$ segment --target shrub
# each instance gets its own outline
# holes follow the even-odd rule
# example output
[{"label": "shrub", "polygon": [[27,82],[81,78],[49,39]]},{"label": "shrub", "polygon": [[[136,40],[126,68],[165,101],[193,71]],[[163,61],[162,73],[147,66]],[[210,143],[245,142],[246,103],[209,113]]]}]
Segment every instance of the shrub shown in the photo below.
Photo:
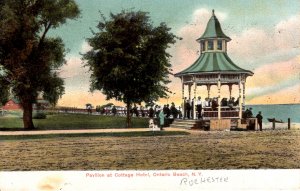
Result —
[{"label": "shrub", "polygon": [[37,112],[33,114],[33,119],[46,119],[46,114],[42,112]]}]

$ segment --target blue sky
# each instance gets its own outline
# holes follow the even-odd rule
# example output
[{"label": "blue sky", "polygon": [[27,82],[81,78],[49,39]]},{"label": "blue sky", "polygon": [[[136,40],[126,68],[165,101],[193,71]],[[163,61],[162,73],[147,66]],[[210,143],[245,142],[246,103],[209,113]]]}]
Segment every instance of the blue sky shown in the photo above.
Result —
[{"label": "blue sky", "polygon": [[[84,40],[92,35],[90,28],[94,29],[100,18],[100,10],[108,19],[110,12],[117,13],[124,9],[129,9],[145,11],[149,13],[154,25],[156,25],[161,22],[166,22],[168,26],[172,28],[172,32],[184,39],[169,50],[173,57],[171,61],[175,71],[183,69],[192,63],[197,57],[198,45],[195,40],[201,35],[211,14],[211,10],[215,9],[216,16],[219,18],[224,33],[233,39],[229,44],[228,54],[236,64],[244,68],[254,71],[257,75],[253,76],[247,83],[248,103],[296,103],[300,102],[299,96],[293,95],[299,90],[299,73],[298,69],[300,52],[298,46],[300,45],[298,31],[300,31],[300,1],[294,0],[254,0],[250,1],[244,0],[188,0],[184,1],[180,0],[82,0],[76,0],[81,10],[81,17],[76,20],[67,22],[67,24],[51,32],[51,35],[57,35],[62,37],[69,52],[67,55],[67,64],[62,70],[62,75],[65,79],[66,89],[66,93],[59,102],[60,105],[83,107],[84,102],[90,102],[96,105],[102,105],[105,101],[105,97],[98,92],[93,94],[88,93],[89,87],[89,75],[86,68],[82,68],[80,52],[85,52],[90,48]],[[284,89],[294,96],[289,97],[284,100],[278,100],[274,97],[281,96]],[[172,82],[169,86],[176,91],[180,92],[178,80],[172,78]],[[273,76],[267,75],[267,80],[261,76],[271,69],[274,69],[274,65],[281,69],[273,71]],[[181,99],[178,92],[174,97],[174,101]],[[280,78],[283,74],[287,78]],[[261,80],[268,83],[264,83],[260,84]],[[167,100],[160,100],[163,102]]]}]

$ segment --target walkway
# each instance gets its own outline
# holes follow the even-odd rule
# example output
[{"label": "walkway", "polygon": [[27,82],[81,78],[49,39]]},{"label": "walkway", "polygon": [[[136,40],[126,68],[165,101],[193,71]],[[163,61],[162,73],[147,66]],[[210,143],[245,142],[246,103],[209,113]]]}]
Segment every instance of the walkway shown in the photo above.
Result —
[{"label": "walkway", "polygon": [[[73,130],[43,130],[23,131],[0,131],[0,136],[3,135],[39,135],[58,134],[73,134],[98,133],[108,133],[127,132],[143,132],[152,131],[152,129],[148,128],[132,128],[128,129],[93,129]],[[172,128],[167,127],[169,128],[164,128],[165,131],[187,131],[186,129]]]}]

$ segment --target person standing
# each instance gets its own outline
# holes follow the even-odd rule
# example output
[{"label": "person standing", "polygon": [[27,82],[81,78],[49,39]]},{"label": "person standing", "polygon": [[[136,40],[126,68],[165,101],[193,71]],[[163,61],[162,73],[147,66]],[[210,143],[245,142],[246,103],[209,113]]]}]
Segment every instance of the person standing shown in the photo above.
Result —
[{"label": "person standing", "polygon": [[166,107],[166,118],[169,118],[171,114],[171,111],[169,107],[169,104],[167,104]]},{"label": "person standing", "polygon": [[189,119],[190,119],[191,107],[191,105],[190,100],[186,100],[185,103],[185,109],[184,107],[185,111],[185,117]]},{"label": "person standing", "polygon": [[153,118],[154,116],[154,108],[153,110],[152,105],[149,110],[149,118]]},{"label": "person standing", "polygon": [[198,114],[198,119],[202,118],[202,112],[201,114],[202,110],[202,104],[201,97],[199,96],[196,102],[196,107]]},{"label": "person standing", "polygon": [[228,105],[231,110],[233,109],[235,102],[235,98],[233,97],[231,97],[228,102]]},{"label": "person standing", "polygon": [[174,102],[171,103],[171,109],[170,107],[171,112],[171,116],[172,115],[174,119],[176,119],[178,115],[178,112],[175,106]]},{"label": "person standing", "polygon": [[145,117],[146,113],[145,115],[145,110],[143,106],[139,107],[141,108],[142,117]]},{"label": "person standing", "polygon": [[112,112],[113,116],[115,116],[117,112],[117,110],[115,106],[112,107]]},{"label": "person standing", "polygon": [[183,114],[182,109],[179,105],[177,112],[178,112],[178,118],[183,119]]},{"label": "person standing", "polygon": [[213,98],[211,106],[213,111],[217,111],[219,106],[217,98],[215,98],[217,97]]},{"label": "person standing", "polygon": [[164,123],[164,119],[166,115],[164,113],[162,108],[159,113],[160,129],[163,130]]},{"label": "person standing", "polygon": [[139,113],[136,105],[134,104],[133,112],[137,118],[138,116],[139,118]]},{"label": "person standing", "polygon": [[164,114],[167,114],[167,106],[165,105],[164,104],[163,109]]},{"label": "person standing", "polygon": [[262,131],[262,122],[263,116],[261,115],[261,111],[259,111],[259,112],[256,116],[259,127],[260,131]]}]

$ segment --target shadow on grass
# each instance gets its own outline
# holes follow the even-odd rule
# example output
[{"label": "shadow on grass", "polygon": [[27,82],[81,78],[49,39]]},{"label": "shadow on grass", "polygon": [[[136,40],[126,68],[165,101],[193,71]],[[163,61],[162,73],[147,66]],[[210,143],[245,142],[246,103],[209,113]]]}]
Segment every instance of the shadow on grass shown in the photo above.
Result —
[{"label": "shadow on grass", "polygon": [[184,135],[188,135],[191,133],[179,131],[157,131],[151,132],[153,131],[148,131],[146,132],[124,132],[104,133],[91,133],[61,134],[57,134],[37,135],[6,135],[0,136],[0,140],[2,141],[7,140],[20,140],[39,139],[43,139],[60,138],[79,137],[142,137],[161,136],[171,136]]},{"label": "shadow on grass", "polygon": [[26,129],[22,128],[0,128],[0,131],[26,131]]},{"label": "shadow on grass", "polygon": [[[50,115],[45,119],[34,119],[33,122],[36,128],[35,130],[66,130],[71,129],[69,130],[82,129],[98,129],[121,128],[126,128],[126,118],[121,116],[109,116],[95,115],[73,114],[60,114],[58,115]],[[5,117],[0,117],[0,131],[20,131],[24,130],[23,122],[21,118]],[[139,128],[148,127],[148,118],[134,117],[132,120],[132,128]]]}]

